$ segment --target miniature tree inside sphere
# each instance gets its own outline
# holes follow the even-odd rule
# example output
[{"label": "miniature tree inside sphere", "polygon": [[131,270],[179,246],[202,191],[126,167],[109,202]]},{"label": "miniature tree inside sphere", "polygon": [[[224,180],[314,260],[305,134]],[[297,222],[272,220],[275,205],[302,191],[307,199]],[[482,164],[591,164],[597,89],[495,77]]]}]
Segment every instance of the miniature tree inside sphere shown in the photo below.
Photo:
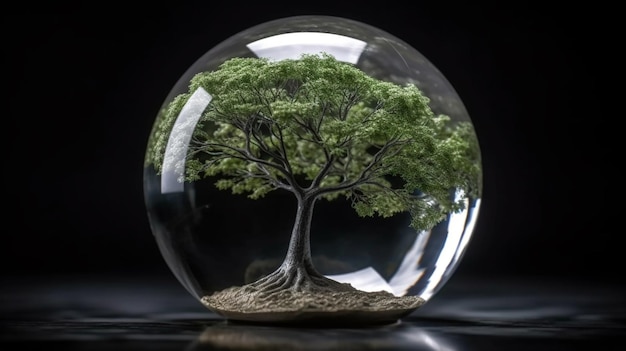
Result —
[{"label": "miniature tree inside sphere", "polygon": [[[297,16],[260,25],[232,37],[207,53],[190,68],[171,91],[154,123],[145,158],[144,188],[148,213],[159,247],[176,278],[210,310],[231,320],[269,323],[301,324],[301,323],[364,325],[394,322],[421,307],[442,286],[456,267],[473,230],[481,192],[480,152],[474,129],[459,98],[444,77],[418,51],[377,28],[339,17]],[[328,253],[315,255],[316,208],[337,203],[344,218],[393,224],[390,249],[379,251],[390,258],[353,259],[356,254],[320,249]],[[271,198],[286,209],[292,206],[290,231],[282,237],[286,215],[281,222],[253,226],[257,205]],[[375,243],[387,234],[378,232],[346,235],[351,241]],[[220,218],[225,212],[213,207],[229,207],[218,199],[224,198],[243,211]],[[239,272],[218,266],[240,265]],[[248,243],[262,243],[256,249],[248,247]],[[250,226],[234,223],[250,219]],[[222,251],[231,251],[230,263]],[[348,206],[354,214],[343,215]],[[397,233],[400,222],[405,235]]]}]

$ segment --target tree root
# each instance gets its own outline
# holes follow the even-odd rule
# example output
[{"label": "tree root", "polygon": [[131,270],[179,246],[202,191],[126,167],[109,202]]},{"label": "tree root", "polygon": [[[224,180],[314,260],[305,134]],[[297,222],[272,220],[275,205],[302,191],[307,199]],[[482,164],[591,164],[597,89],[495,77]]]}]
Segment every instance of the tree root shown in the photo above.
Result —
[{"label": "tree root", "polygon": [[425,301],[417,296],[397,296],[385,291],[367,292],[356,289],[349,284],[343,284],[322,276],[315,272],[288,267],[284,267],[253,283],[242,286],[234,286],[203,297],[200,301],[212,311],[232,321],[301,324],[319,324],[327,326],[333,324],[348,326],[368,324],[392,323],[405,316],[422,305]]},{"label": "tree root", "polygon": [[319,292],[334,292],[349,291],[356,290],[349,284],[341,283],[324,276],[311,267],[303,266],[283,265],[274,272],[252,283],[248,284],[248,287],[264,295],[268,295],[289,290],[295,292],[308,292],[312,293]]}]

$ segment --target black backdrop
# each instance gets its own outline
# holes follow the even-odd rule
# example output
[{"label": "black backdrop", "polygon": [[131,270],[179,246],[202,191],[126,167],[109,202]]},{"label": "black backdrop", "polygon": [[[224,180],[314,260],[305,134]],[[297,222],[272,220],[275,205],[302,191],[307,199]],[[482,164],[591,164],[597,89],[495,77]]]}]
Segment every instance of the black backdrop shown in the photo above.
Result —
[{"label": "black backdrop", "polygon": [[122,7],[66,7],[45,13],[2,13],[3,87],[2,121],[3,163],[3,222],[0,271],[7,276],[33,276],[63,274],[169,274],[151,235],[143,201],[142,172],[145,145],[158,108],[174,83],[193,62],[218,43],[243,30],[266,21],[299,14],[333,15],[361,21],[389,32],[409,43],[435,64],[457,90],[473,119],[481,143],[485,173],[483,203],[475,234],[456,275],[558,276],[591,279],[621,279],[621,249],[610,226],[614,219],[594,217],[607,202],[594,174],[595,190],[589,190],[591,168],[600,163],[599,155],[585,151],[591,143],[585,121],[600,117],[597,100],[604,95],[603,45],[596,40],[604,30],[596,25],[595,9],[546,9],[531,5],[501,6],[471,2],[467,6],[442,2],[417,2],[410,8],[386,3],[384,8],[367,5],[325,6],[319,2],[296,4],[187,3],[183,1],[134,12]]}]

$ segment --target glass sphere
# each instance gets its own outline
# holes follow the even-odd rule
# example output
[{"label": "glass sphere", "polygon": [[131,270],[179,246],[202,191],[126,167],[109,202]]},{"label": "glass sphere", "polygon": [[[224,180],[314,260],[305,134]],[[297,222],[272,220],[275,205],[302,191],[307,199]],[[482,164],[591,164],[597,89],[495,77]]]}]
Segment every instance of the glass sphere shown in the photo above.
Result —
[{"label": "glass sphere", "polygon": [[[403,317],[431,299],[440,290],[458,266],[474,230],[480,203],[482,180],[479,146],[469,115],[451,84],[422,54],[402,40],[375,27],[349,19],[329,16],[297,16],[274,20],[241,31],[211,49],[190,66],[169,92],[156,119],[148,142],[144,166],[144,194],[150,226],[166,263],[183,286],[209,309],[232,319],[248,319],[246,313],[230,314],[206,301],[208,297],[231,288],[252,285],[271,294],[281,290],[298,291],[334,285],[323,278],[366,292],[385,292],[395,297],[414,297],[421,301],[397,314],[388,314],[379,320],[390,321]],[[275,322],[276,318],[258,314],[250,320]],[[273,305],[287,304],[284,294]],[[250,297],[239,295],[240,302]]]}]

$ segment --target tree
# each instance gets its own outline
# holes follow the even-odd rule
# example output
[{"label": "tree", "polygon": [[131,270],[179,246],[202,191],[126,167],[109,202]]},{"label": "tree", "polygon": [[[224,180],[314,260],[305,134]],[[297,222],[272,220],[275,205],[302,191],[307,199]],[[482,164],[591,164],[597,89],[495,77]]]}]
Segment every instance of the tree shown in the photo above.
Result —
[{"label": "tree", "polygon": [[297,200],[297,212],[288,250],[282,264],[275,272],[251,284],[268,294],[285,289],[300,291],[342,290],[348,287],[323,276],[313,266],[310,247],[310,227],[316,201],[346,197],[360,216],[391,216],[403,212],[411,213],[411,226],[417,230],[430,228],[454,211],[462,210],[465,197],[476,196],[478,191],[478,149],[471,125],[467,123],[452,123],[448,116],[434,114],[429,105],[429,99],[414,85],[401,86],[372,78],[351,64],[341,62],[329,55],[322,54],[275,62],[258,58],[231,58],[214,71],[198,73],[190,82],[189,92],[175,97],[159,121],[146,159],[158,170],[162,169],[167,139],[177,117],[193,92],[201,88],[214,97],[203,113],[193,133],[186,159],[184,181],[192,182],[208,177],[217,177],[215,187],[257,199],[274,190],[289,191]]}]

